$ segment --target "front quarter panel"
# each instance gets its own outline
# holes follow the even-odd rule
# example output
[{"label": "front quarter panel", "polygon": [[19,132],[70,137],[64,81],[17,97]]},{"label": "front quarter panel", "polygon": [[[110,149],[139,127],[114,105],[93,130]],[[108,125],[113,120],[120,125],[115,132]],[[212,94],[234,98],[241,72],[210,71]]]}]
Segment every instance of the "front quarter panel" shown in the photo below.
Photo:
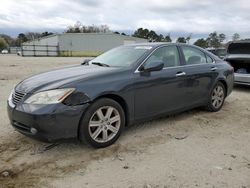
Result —
[{"label": "front quarter panel", "polygon": [[[133,84],[133,79],[132,70],[122,70],[114,73],[112,73],[105,75],[97,76],[88,80],[79,80],[78,82],[69,84],[70,85],[64,85],[64,87],[72,87],[76,88],[77,92],[81,92],[85,94],[88,98],[90,103],[94,102],[97,98],[107,95],[115,95],[120,97],[125,101],[127,108],[129,114],[134,114],[134,108],[133,103],[134,105]],[[131,119],[134,116],[130,116]]]}]

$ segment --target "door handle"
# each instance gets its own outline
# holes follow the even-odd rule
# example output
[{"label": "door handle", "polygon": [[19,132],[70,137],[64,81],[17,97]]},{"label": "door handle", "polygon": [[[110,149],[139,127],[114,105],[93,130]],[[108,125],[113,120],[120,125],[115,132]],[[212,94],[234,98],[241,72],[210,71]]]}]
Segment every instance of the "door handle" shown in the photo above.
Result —
[{"label": "door handle", "polygon": [[215,71],[219,68],[216,67],[213,67],[209,70],[214,71]]},{"label": "door handle", "polygon": [[187,74],[184,72],[178,72],[177,74],[176,72],[176,77],[186,76],[185,75]]}]

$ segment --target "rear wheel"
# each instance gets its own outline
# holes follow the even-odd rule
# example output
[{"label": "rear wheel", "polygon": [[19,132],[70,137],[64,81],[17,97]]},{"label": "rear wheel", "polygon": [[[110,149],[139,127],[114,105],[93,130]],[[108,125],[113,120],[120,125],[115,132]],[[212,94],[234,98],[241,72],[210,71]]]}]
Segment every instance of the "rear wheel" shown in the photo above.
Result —
[{"label": "rear wheel", "polygon": [[214,112],[219,111],[222,107],[223,106],[226,94],[225,88],[223,84],[220,82],[218,82],[214,87],[210,95],[210,97],[207,107],[208,110]]},{"label": "rear wheel", "polygon": [[84,116],[81,122],[79,132],[79,136],[80,140],[94,147],[100,148],[101,147],[106,147],[114,143],[119,137],[125,124],[125,117],[124,112],[122,108],[116,101],[106,98],[102,98],[93,103],[84,115]]}]

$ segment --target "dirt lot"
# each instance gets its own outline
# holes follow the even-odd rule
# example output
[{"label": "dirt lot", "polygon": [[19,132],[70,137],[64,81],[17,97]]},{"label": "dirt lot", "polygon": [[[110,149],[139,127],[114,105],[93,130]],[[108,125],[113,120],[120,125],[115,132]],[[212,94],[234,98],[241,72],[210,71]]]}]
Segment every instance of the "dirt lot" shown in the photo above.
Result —
[{"label": "dirt lot", "polygon": [[23,188],[28,187],[104,187],[156,188],[177,187],[211,187],[250,188],[250,87],[236,87],[231,95],[227,98],[223,109],[217,113],[211,113],[198,109],[193,110],[177,115],[137,125],[127,128],[121,138],[111,147],[96,150],[75,142],[65,143],[46,149],[47,144],[32,140],[14,131],[8,121],[6,109],[6,101],[13,86],[23,79],[30,75],[55,68],[82,63],[82,58],[26,58],[13,55],[0,55],[0,184],[0,188],[11,187]]}]

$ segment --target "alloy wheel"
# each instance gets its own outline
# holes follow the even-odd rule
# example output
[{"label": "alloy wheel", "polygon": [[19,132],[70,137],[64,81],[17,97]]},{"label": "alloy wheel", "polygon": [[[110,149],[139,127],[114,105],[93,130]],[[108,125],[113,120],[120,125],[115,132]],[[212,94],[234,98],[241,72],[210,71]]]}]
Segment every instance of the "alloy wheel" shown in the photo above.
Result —
[{"label": "alloy wheel", "polygon": [[213,107],[217,109],[221,107],[223,103],[224,99],[225,96],[223,87],[219,85],[217,85],[214,89],[212,93],[212,103]]},{"label": "alloy wheel", "polygon": [[99,143],[104,143],[109,141],[113,139],[117,134],[120,128],[121,124],[121,118],[119,113],[118,110],[113,107],[109,106],[105,106],[100,108],[95,111],[90,119],[88,128],[89,132],[89,134],[93,140]]}]

